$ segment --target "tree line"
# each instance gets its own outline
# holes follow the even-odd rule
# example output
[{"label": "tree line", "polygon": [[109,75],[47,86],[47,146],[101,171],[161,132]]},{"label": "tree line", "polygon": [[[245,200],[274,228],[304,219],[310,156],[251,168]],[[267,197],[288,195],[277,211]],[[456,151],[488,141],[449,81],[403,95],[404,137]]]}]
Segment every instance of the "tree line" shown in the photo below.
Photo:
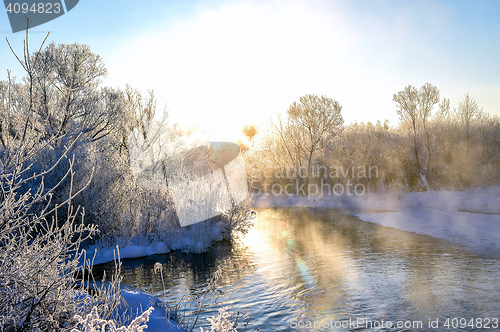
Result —
[{"label": "tree line", "polygon": [[[273,194],[283,193],[284,186],[294,183],[294,189],[314,186],[315,190],[329,184],[331,189],[338,185],[362,185],[364,189],[374,192],[396,191],[418,191],[448,189],[461,189],[498,184],[500,180],[500,118],[483,111],[474,98],[467,94],[452,109],[449,98],[441,98],[439,88],[426,82],[421,88],[408,86],[393,95],[394,106],[400,120],[397,126],[391,127],[388,121],[373,123],[353,123],[345,126],[342,116],[342,108],[338,102],[325,96],[303,95],[298,102],[292,103],[285,113],[271,120],[269,124],[250,136],[250,149],[245,153],[250,186],[254,192],[269,192],[274,184],[276,189]],[[295,176],[284,176],[279,172],[284,169],[295,169]],[[367,170],[375,168],[379,172],[359,173],[360,168]],[[326,176],[325,169],[337,171]]]}]

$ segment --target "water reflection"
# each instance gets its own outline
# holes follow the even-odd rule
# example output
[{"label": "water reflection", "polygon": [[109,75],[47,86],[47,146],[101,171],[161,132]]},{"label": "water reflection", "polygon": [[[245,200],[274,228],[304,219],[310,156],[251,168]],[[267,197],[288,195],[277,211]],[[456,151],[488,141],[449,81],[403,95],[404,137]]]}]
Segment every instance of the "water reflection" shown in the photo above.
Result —
[{"label": "water reflection", "polygon": [[[225,271],[224,279],[220,281],[221,294],[216,298],[217,304],[204,310],[200,318],[206,327],[205,318],[215,313],[221,304],[237,310],[252,310],[252,328],[260,326],[262,331],[290,331],[294,321],[338,321],[364,319],[375,321],[422,320],[424,328],[430,319],[440,318],[441,326],[448,317],[482,318],[497,317],[500,310],[500,262],[494,259],[479,257],[447,243],[427,237],[382,227],[325,209],[268,209],[257,211],[258,219],[255,226],[242,242],[236,244],[220,243],[203,255],[190,255],[177,252],[138,260],[124,260],[124,283],[139,288],[151,288],[152,293],[161,294],[161,280],[152,272],[155,261],[163,264],[168,300],[174,302],[187,292],[196,293],[205,285],[208,278],[219,268]],[[331,328],[319,328],[315,331],[342,330]],[[402,332],[406,329],[391,328],[386,330]],[[356,330],[385,330],[360,327]],[[354,330],[351,326],[343,330]]]}]

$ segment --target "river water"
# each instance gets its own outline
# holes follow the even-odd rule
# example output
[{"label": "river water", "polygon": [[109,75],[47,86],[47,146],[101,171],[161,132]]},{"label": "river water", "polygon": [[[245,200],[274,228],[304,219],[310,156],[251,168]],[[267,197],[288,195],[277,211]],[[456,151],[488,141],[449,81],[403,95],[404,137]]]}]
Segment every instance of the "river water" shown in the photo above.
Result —
[{"label": "river water", "polygon": [[[197,326],[210,327],[207,318],[215,314],[220,306],[251,313],[248,331],[255,331],[259,326],[262,331],[500,331],[500,260],[477,256],[458,247],[433,238],[395,230],[368,223],[330,209],[311,209],[283,208],[258,210],[254,228],[238,243],[219,242],[207,253],[196,255],[177,252],[138,259],[123,260],[123,282],[131,287],[149,291],[172,304],[200,293],[205,289],[208,279],[219,269],[223,276],[217,281],[218,291],[208,296],[203,305]],[[166,291],[164,295],[161,277],[152,270],[156,262],[162,263]],[[108,264],[99,268],[112,270],[112,265]]]}]

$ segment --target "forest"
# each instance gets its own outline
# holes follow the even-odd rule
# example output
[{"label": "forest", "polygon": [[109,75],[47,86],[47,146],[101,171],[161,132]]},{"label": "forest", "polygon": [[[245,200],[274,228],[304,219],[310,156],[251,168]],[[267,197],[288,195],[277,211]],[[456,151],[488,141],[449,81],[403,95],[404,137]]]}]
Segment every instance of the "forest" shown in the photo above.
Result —
[{"label": "forest", "polygon": [[339,102],[325,96],[303,95],[298,102],[293,102],[285,113],[280,115],[261,128],[248,127],[245,131],[248,139],[242,144],[246,149],[247,171],[251,190],[256,193],[313,195],[321,193],[328,195],[340,195],[347,192],[346,187],[359,188],[358,194],[369,192],[379,193],[436,190],[460,190],[498,184],[500,179],[500,118],[489,114],[480,107],[473,97],[467,94],[452,107],[449,99],[440,96],[439,88],[428,83],[419,88],[409,85],[393,95],[394,107],[401,120],[396,126],[390,126],[388,122],[345,124],[342,117],[342,108]]}]

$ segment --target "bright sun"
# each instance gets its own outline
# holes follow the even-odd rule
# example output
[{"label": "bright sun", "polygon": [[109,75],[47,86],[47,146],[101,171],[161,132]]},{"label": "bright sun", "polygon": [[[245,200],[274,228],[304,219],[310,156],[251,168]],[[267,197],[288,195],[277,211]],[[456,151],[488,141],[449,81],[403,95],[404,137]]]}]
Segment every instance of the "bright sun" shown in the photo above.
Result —
[{"label": "bright sun", "polygon": [[[360,69],[354,64],[349,51],[354,40],[344,26],[340,17],[327,16],[318,9],[299,3],[287,6],[238,4],[200,13],[190,20],[181,23],[168,30],[159,30],[156,34],[129,40],[124,47],[123,56],[109,63],[109,80],[112,85],[120,85],[127,82],[143,90],[154,88],[160,105],[167,103],[173,121],[188,125],[196,125],[212,135],[213,140],[235,140],[240,136],[242,127],[250,123],[264,123],[279,112],[285,111],[291,103],[307,93],[323,94],[338,100],[347,110],[355,107],[349,100],[361,101],[355,94],[366,79],[360,80]],[[314,44],[314,51],[302,44],[306,41],[309,46]]]}]

